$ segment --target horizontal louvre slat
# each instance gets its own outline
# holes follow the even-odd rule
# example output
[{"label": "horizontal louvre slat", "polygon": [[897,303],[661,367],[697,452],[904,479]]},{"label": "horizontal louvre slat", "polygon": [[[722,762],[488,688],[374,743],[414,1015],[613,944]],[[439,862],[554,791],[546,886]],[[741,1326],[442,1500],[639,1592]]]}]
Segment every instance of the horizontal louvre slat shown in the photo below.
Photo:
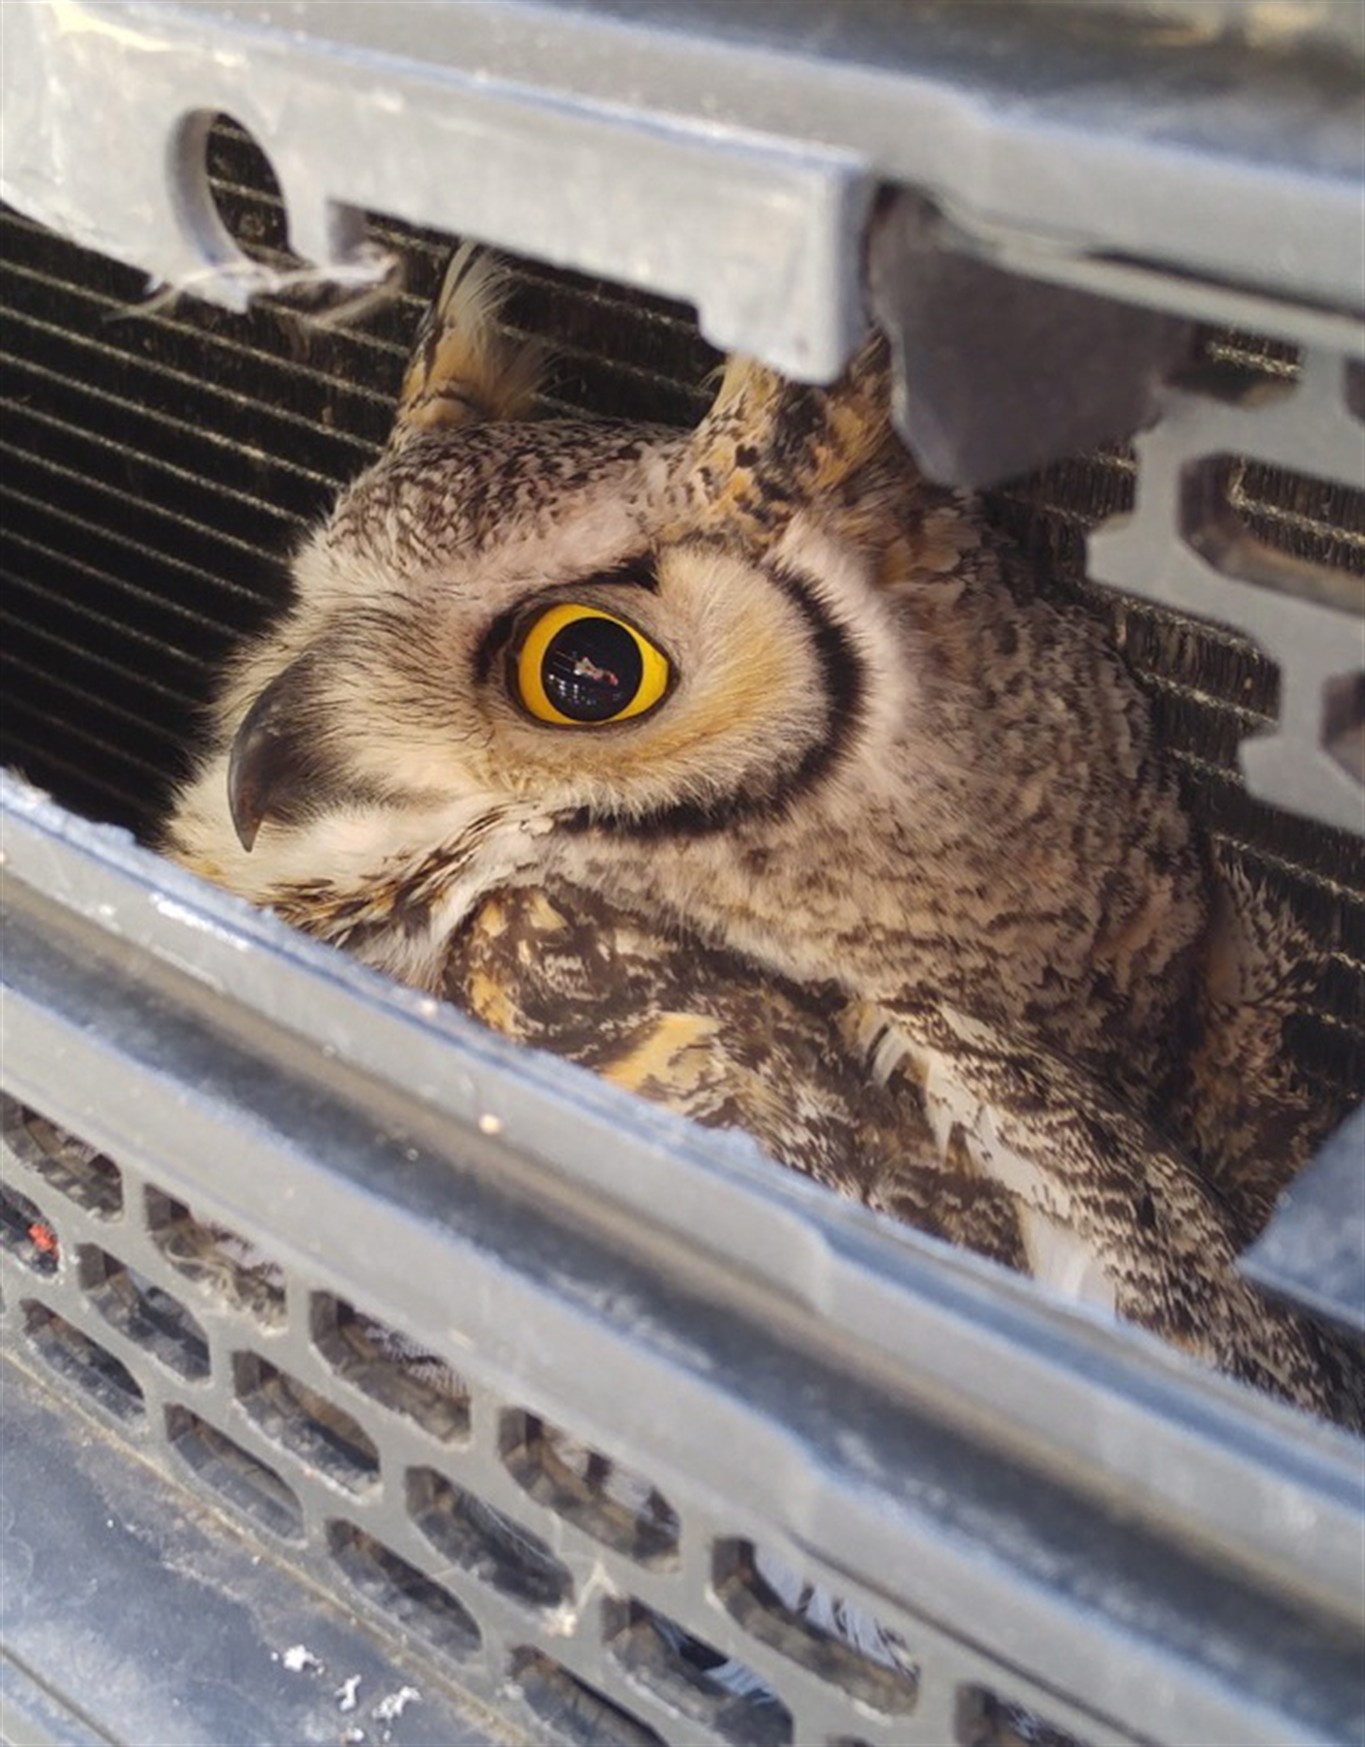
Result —
[{"label": "horizontal louvre slat", "polygon": [[[232,632],[218,620],[116,574],[99,569],[68,552],[60,551],[18,528],[15,505],[41,516],[46,507],[0,490],[0,502],[7,498],[12,506],[0,542],[23,555],[13,560],[12,569],[39,596],[57,608],[87,615],[108,636],[110,627],[158,652],[169,653],[188,669],[211,675],[216,664],[206,645],[227,646]],[[68,529],[57,525],[53,536],[99,533],[76,523]],[[111,562],[119,556],[118,548],[110,547]]]},{"label": "horizontal louvre slat", "polygon": [[[27,318],[11,315],[11,321],[33,331],[24,333],[26,356],[0,355],[0,367],[14,370],[21,394],[27,378],[29,404],[37,404],[37,391],[50,398],[44,402],[55,414],[67,406],[77,407],[92,430],[110,436],[129,426],[145,431],[147,445],[174,444],[182,458],[202,451],[219,480],[242,491],[249,495],[266,489],[308,497],[335,491],[336,476],[300,465],[290,457],[243,444],[232,432],[231,409],[224,409],[224,431],[203,424],[201,401],[214,396],[188,378],[182,379],[180,391],[190,410],[200,410],[198,421],[149,402],[149,393],[161,374],[130,359],[115,360],[138,372],[139,378],[123,393],[95,385],[89,376],[97,371],[109,381],[108,355],[95,345]],[[51,340],[52,363],[42,362],[34,355],[44,338]],[[348,469],[359,457],[346,456]],[[250,412],[253,404],[238,402]]]},{"label": "horizontal louvre slat", "polygon": [[16,699],[11,715],[7,702],[6,739],[6,763],[37,786],[61,795],[65,803],[74,810],[97,817],[111,817],[133,829],[151,827],[160,808],[156,798],[165,788],[163,784],[152,796],[120,779],[126,769],[115,748],[91,760],[80,758],[81,746],[64,744],[63,752],[54,751],[42,717]]},{"label": "horizontal louvre slat", "polygon": [[39,508],[51,503],[53,514],[65,517],[199,578],[226,602],[233,598],[244,604],[261,601],[261,591],[234,580],[234,575],[259,576],[270,572],[278,563],[275,552],[132,496],[122,485],[86,475],[53,456],[36,453],[6,439],[0,439],[0,456],[5,457],[3,476],[5,493]]},{"label": "horizontal louvre slat", "polygon": [[[160,722],[154,723],[114,702],[105,687],[97,689],[83,683],[77,673],[68,667],[59,672],[54,665],[40,669],[22,660],[22,652],[11,644],[0,657],[0,664],[10,677],[6,682],[6,703],[21,693],[32,703],[44,694],[57,693],[78,707],[75,712],[85,731],[102,744],[122,751],[147,776],[164,783],[168,768],[181,762],[180,741]],[[102,735],[95,731],[103,725],[107,731]]]},{"label": "horizontal louvre slat", "polygon": [[122,443],[31,406],[12,403],[6,415],[6,441],[15,452],[31,455],[60,454],[64,467],[88,480],[117,479],[124,491],[155,504],[162,513],[173,513],[179,522],[199,532],[211,532],[253,549],[273,554],[302,533],[305,525],[301,517],[286,515],[275,506],[227,487],[211,476],[207,478],[163,456],[146,454],[130,441]]},{"label": "horizontal louvre slat", "polygon": [[[132,701],[156,708],[159,700],[176,709],[194,709],[198,701],[149,674],[125,665],[110,653],[97,652],[61,634],[47,621],[40,625],[31,620],[22,619],[0,607],[0,624],[7,627],[13,639],[10,645],[11,654],[16,656],[25,640],[32,640],[64,653],[70,663],[109,675],[114,688],[125,688]],[[7,598],[16,587],[25,593],[23,582],[4,574],[0,576]],[[134,718],[157,727],[157,717],[133,710]],[[119,689],[109,691],[110,702],[119,702]],[[156,694],[148,700],[147,693]]]},{"label": "horizontal louvre slat", "polygon": [[[306,424],[324,429],[332,421],[363,443],[378,446],[386,436],[403,359],[400,347],[385,348],[377,355],[388,364],[383,376],[371,383],[372,370],[358,371],[349,352],[350,373],[316,368],[298,350],[310,344],[324,352],[337,350],[334,330],[308,330],[295,313],[262,301],[243,317],[187,296],[172,308],[154,311],[96,290],[79,294],[68,287],[68,298],[84,307],[73,324],[88,333],[101,322],[103,338],[113,352],[151,354],[183,375],[201,375],[226,390],[270,407],[269,389],[287,381],[289,394],[279,400]],[[8,293],[22,311],[46,318],[54,305],[52,280],[63,281],[63,270],[18,272],[10,252],[7,276],[14,282]]]},{"label": "horizontal louvre slat", "polygon": [[[236,634],[265,621],[268,606],[284,589],[224,589],[219,579],[145,543],[74,514],[61,515],[58,508],[5,480],[0,486],[0,501],[5,507],[5,537],[8,541],[59,552],[64,542],[91,581],[101,576],[101,565],[84,563],[88,551],[102,559],[111,571],[114,564],[126,564],[138,580],[132,583],[124,573],[117,581],[117,591],[141,609],[133,611],[133,623],[148,630],[152,624],[170,624],[196,628],[187,652],[201,648],[210,655]],[[167,629],[166,637],[175,643],[176,629]],[[38,476],[38,487],[48,483]]]},{"label": "horizontal louvre slat", "polygon": [[[6,679],[6,730],[22,740],[45,766],[56,758],[49,748],[51,723],[69,713],[72,720],[63,722],[62,757],[54,761],[116,787],[134,801],[139,819],[164,795],[173,776],[163,766],[130,747],[115,721],[104,711],[98,721],[84,710],[71,712],[72,689],[60,686],[47,675],[31,676],[21,692],[17,676]],[[12,665],[0,655],[0,673]]]}]

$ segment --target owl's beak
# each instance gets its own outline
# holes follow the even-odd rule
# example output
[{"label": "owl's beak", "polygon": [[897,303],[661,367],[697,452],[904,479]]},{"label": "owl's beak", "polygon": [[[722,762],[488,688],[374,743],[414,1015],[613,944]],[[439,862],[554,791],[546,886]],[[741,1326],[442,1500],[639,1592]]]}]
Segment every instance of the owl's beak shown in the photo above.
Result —
[{"label": "owl's beak", "polygon": [[308,705],[315,655],[305,653],[280,674],[259,695],[240,724],[232,743],[227,776],[228,799],[233,824],[242,847],[249,853],[265,820],[295,811],[316,789],[320,772],[316,728]]}]

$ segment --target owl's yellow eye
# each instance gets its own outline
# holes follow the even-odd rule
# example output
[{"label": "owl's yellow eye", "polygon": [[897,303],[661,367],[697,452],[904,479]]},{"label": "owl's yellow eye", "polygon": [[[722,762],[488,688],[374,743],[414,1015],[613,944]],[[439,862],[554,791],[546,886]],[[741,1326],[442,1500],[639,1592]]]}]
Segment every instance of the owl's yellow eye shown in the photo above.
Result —
[{"label": "owl's yellow eye", "polygon": [[548,608],[537,616],[512,652],[512,682],[517,698],[529,713],[542,722],[569,726],[602,725],[640,716],[654,707],[667,693],[671,676],[669,659],[630,623],[593,607],[567,603]]}]

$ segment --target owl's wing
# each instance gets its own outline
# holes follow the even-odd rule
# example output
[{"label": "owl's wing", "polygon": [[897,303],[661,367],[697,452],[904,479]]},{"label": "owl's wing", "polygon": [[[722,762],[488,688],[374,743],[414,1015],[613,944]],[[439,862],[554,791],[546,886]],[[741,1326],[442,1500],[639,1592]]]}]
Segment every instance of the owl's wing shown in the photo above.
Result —
[{"label": "owl's wing", "polygon": [[748,960],[622,910],[593,892],[550,885],[507,889],[482,902],[450,947],[443,984],[446,997],[504,1035],[578,1063],[613,1083],[704,1125],[745,1131],[773,1159],[915,1227],[1018,1268],[1025,1260],[1011,1194],[995,1183],[939,1155],[914,1088],[870,1085],[861,1062],[843,1046],[837,1019],[844,999],[834,990],[797,987],[762,971]]},{"label": "owl's wing", "polygon": [[850,1008],[839,991],[786,984],[741,957],[635,916],[589,891],[545,886],[507,889],[484,902],[450,950],[445,981],[446,996],[503,1034],[576,1062],[618,1085],[706,1125],[745,1130],[771,1158],[915,1227],[1036,1277],[1043,1284],[1137,1323],[1218,1368],[1332,1418],[1365,1422],[1365,1380],[1357,1363],[1306,1321],[1267,1303],[1237,1274],[1235,1228],[1216,1191],[1162,1138],[1071,1065],[935,1001],[895,1008]]},{"label": "owl's wing", "polygon": [[1013,1195],[1029,1273],[1064,1294],[1108,1308],[1224,1371],[1345,1424],[1365,1426],[1365,1372],[1357,1355],[1303,1318],[1265,1301],[1237,1272],[1238,1226],[1215,1188],[1163,1137],[1070,1063],[935,999],[888,1008],[863,1007],[850,1014],[845,1026],[874,1078],[891,1086],[902,1078],[917,1086],[940,1153],[955,1152]]}]

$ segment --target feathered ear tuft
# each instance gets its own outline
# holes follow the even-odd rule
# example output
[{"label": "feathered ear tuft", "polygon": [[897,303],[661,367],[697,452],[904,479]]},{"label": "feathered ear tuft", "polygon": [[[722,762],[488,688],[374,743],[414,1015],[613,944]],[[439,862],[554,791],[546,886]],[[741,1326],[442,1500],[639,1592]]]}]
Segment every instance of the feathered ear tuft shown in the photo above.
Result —
[{"label": "feathered ear tuft", "polygon": [[509,270],[497,256],[477,244],[465,242],[452,257],[438,297],[423,318],[404,378],[390,445],[399,448],[414,435],[481,422],[522,419],[531,415],[543,363],[543,351],[536,344],[513,341],[500,329],[499,318],[509,288]]},{"label": "feathered ear tuft", "polygon": [[891,427],[887,350],[879,334],[867,340],[835,384],[819,387],[790,382],[772,369],[745,358],[731,357],[726,364],[714,403],[692,437],[686,463],[692,525],[725,529],[762,548],[776,540],[792,516],[806,504],[835,502],[854,475],[898,444]]}]

